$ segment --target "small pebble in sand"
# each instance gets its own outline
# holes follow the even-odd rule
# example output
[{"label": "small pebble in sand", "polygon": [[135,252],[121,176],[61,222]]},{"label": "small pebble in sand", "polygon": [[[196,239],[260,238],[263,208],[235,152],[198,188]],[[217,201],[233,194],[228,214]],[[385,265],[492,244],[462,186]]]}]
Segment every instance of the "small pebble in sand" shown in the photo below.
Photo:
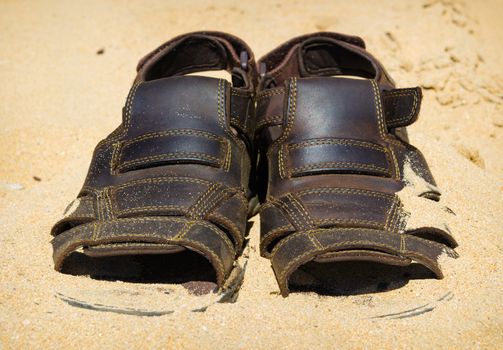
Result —
[{"label": "small pebble in sand", "polygon": [[40,182],[42,179],[41,178],[37,176],[33,176],[33,180],[34,180],[38,182]]},{"label": "small pebble in sand", "polygon": [[105,48],[101,48],[95,52],[97,53],[95,54],[99,55],[103,55],[105,52]]}]

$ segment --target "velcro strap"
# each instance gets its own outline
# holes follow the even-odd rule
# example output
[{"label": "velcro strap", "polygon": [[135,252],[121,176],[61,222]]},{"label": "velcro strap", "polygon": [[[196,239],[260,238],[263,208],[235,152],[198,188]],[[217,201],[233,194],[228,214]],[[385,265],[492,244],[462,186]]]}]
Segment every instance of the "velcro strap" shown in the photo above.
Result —
[{"label": "velcro strap", "polygon": [[326,139],[317,139],[307,140],[300,143],[290,144],[284,147],[285,156],[280,156],[280,159],[286,159],[286,168],[288,173],[294,177],[314,174],[335,173],[348,173],[365,174],[390,177],[392,173],[388,152],[384,147],[372,142],[348,139],[324,138]]},{"label": "velcro strap", "polygon": [[120,146],[116,156],[116,170],[120,172],[125,172],[146,167],[171,164],[189,163],[193,163],[217,167],[223,167],[228,163],[229,149],[230,146],[225,138],[204,131],[188,129],[175,129],[162,132],[146,134],[126,141]]},{"label": "velcro strap", "polygon": [[[383,106],[386,124],[388,129],[407,126],[413,124],[417,119],[419,114],[422,97],[422,92],[419,86],[414,88],[409,88],[386,90],[382,92],[383,100]],[[281,88],[277,88],[263,91],[258,97],[257,116],[257,131],[263,127],[267,127],[281,124],[283,120],[280,115],[282,115],[285,95],[285,90]]]},{"label": "velcro strap", "polygon": [[388,128],[404,127],[412,124],[417,120],[420,108],[422,96],[421,87],[416,87],[414,88],[409,88],[388,90],[382,92],[385,117]]}]

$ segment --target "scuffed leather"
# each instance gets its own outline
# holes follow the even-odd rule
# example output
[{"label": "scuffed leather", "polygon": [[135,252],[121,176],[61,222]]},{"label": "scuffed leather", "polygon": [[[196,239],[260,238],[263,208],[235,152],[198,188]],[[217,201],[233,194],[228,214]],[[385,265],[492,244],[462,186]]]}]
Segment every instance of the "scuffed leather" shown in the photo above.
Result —
[{"label": "scuffed leather", "polygon": [[[248,202],[253,193],[250,188],[251,165],[253,161],[254,107],[253,101],[256,78],[255,64],[252,52],[240,39],[224,33],[214,32],[197,32],[180,36],[159,47],[140,61],[137,76],[125,103],[122,124],[96,147],[84,185],[78,197],[68,208],[64,218],[57,223],[52,230],[55,268],[61,270],[66,259],[75,249],[83,248],[92,255],[145,254],[161,251],[174,252],[173,246],[187,248],[205,256],[215,268],[218,286],[222,286],[243,246],[248,212]],[[232,84],[226,80],[185,74],[207,70],[227,70],[232,76]],[[245,50],[249,61],[241,63],[239,54]]]},{"label": "scuffed leather", "polygon": [[[261,254],[270,259],[283,296],[289,295],[288,278],[298,267],[310,261],[365,260],[403,266],[415,261],[424,265],[441,278],[442,273],[437,259],[443,254],[454,256],[455,240],[447,229],[427,226],[407,232],[407,211],[397,193],[405,187],[409,180],[403,176],[408,166],[431,188],[437,187],[422,153],[407,142],[404,127],[411,124],[417,119],[422,95],[419,88],[396,89],[393,81],[380,62],[365,50],[363,39],[334,33],[318,33],[293,39],[268,54],[258,62],[267,69],[260,79],[257,97],[257,117],[256,140],[259,150],[259,191],[261,202]],[[403,139],[395,135],[396,128],[402,128]],[[431,199],[440,194],[432,189]]]}]

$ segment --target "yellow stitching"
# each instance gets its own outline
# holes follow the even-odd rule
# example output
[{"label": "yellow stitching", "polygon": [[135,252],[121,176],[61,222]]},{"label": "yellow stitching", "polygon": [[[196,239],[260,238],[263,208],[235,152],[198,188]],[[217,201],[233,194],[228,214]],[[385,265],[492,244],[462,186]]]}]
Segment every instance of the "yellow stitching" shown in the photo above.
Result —
[{"label": "yellow stitching", "polygon": [[307,211],[306,209],[300,202],[293,194],[289,193],[288,195],[293,204],[295,205],[302,215],[309,226],[314,226],[314,224],[313,220],[310,215]]},{"label": "yellow stitching", "polygon": [[265,125],[271,123],[282,122],[283,118],[282,116],[276,115],[271,115],[273,116],[268,116],[266,117],[262,120],[257,123],[256,128],[257,130],[264,126]]},{"label": "yellow stitching", "polygon": [[210,184],[206,191],[199,196],[196,201],[194,205],[188,210],[191,216],[196,217],[198,216],[199,208],[202,204],[203,200],[205,200],[215,189],[216,185],[217,184],[214,183]]},{"label": "yellow stitching", "polygon": [[290,222],[289,224],[281,226],[269,231],[268,233],[263,236],[260,242],[260,244],[265,245],[269,244],[270,242],[276,238],[276,236],[279,236],[295,229],[291,224]]},{"label": "yellow stitching", "polygon": [[[191,183],[195,183],[205,185],[211,184],[210,182],[205,180],[186,177],[171,177],[164,177],[148,178],[135,180],[116,186],[112,186],[113,189],[118,190],[129,187],[139,184],[149,183],[154,184],[169,182]],[[241,189],[235,188],[229,188],[230,191],[238,191]]]},{"label": "yellow stitching", "polygon": [[207,214],[221,201],[228,195],[225,190],[220,187],[216,187],[210,199],[205,202],[203,207],[201,207],[201,216],[202,214],[205,218]]},{"label": "yellow stitching", "polygon": [[388,211],[387,212],[386,220],[385,223],[384,228],[388,229],[389,227],[388,225],[391,217],[394,212],[397,200],[397,197],[395,196]]},{"label": "yellow stitching", "polygon": [[323,166],[331,166],[344,168],[346,169],[357,168],[365,170],[376,170],[384,172],[385,174],[389,174],[390,170],[385,168],[376,166],[371,164],[358,163],[352,162],[319,162],[321,163],[316,163],[308,165],[297,167],[292,167],[292,172],[300,172],[298,171],[317,169]]},{"label": "yellow stitching", "polygon": [[281,178],[283,178],[285,177],[283,159],[283,145],[279,145],[278,150],[278,155],[279,173]]},{"label": "yellow stitching", "polygon": [[98,224],[95,222],[93,222],[93,229],[91,237],[91,240],[94,241],[96,239],[97,235]]},{"label": "yellow stitching", "polygon": [[244,124],[242,124],[240,119],[238,119],[239,117],[238,118],[234,117],[231,116],[230,121],[231,119],[231,123],[233,123],[237,126],[243,130],[245,130],[245,128]]},{"label": "yellow stitching", "polygon": [[127,111],[126,116],[125,131],[124,133],[125,135],[130,126],[132,113],[132,107],[135,95],[136,95],[137,90],[140,85],[141,84],[138,84],[133,87],[132,92],[130,95],[130,99],[129,100],[126,104],[126,109]]},{"label": "yellow stitching", "polygon": [[[335,243],[322,248],[323,249],[331,249],[337,247],[350,245],[363,244],[368,244],[374,247],[382,247],[387,248],[396,252],[396,248],[388,245],[379,243],[375,243],[371,241],[346,241],[348,242]],[[288,263],[283,269],[278,279],[283,280],[286,274],[292,266],[296,264],[302,260],[307,256],[319,250],[319,249],[313,249],[306,252],[298,256],[293,260]]]},{"label": "yellow stitching", "polygon": [[[191,243],[197,247],[197,246],[202,247],[206,249],[206,253],[210,254],[217,263],[218,267],[218,271],[222,277],[222,281],[225,277],[225,272],[223,263],[223,259],[219,258],[206,244],[196,241],[185,238],[182,240],[178,242],[187,242]],[[234,249],[231,249],[231,255],[235,255],[235,253]]]},{"label": "yellow stitching", "polygon": [[[293,126],[294,121],[295,117],[296,106],[297,92],[296,93],[297,87],[297,78],[293,77],[290,82],[289,105],[288,113],[287,118],[287,124],[285,129],[280,137],[272,144],[267,153],[269,155],[272,150],[274,146],[278,146],[279,149],[281,144],[287,137]],[[279,163],[279,172],[280,178],[283,178],[282,174],[285,174]]]},{"label": "yellow stitching", "polygon": [[124,143],[125,146],[139,142],[149,139],[162,137],[169,136],[184,136],[188,135],[193,136],[198,136],[221,142],[226,140],[223,138],[211,133],[193,129],[174,129],[160,132],[154,132],[145,134],[126,141]]},{"label": "yellow stitching", "polygon": [[194,225],[195,221],[187,221],[183,227],[182,228],[177,234],[177,235],[172,238],[175,240],[179,240],[183,238]]},{"label": "yellow stitching", "polygon": [[372,143],[358,140],[344,139],[339,139],[327,138],[325,139],[316,139],[308,140],[298,143],[288,145],[288,148],[293,149],[302,148],[306,146],[313,146],[329,144],[342,145],[346,145],[367,148],[376,150],[381,152],[386,153],[386,148],[377,144]]},{"label": "yellow stitching", "polygon": [[110,188],[106,188],[104,191],[106,202],[107,200],[108,206],[108,213],[111,219],[112,218],[113,220],[114,216],[114,212],[112,202],[110,196]]},{"label": "yellow stitching", "polygon": [[185,211],[187,208],[187,206],[173,205],[157,205],[155,206],[137,206],[139,207],[121,209],[118,211],[119,215],[137,212],[146,211],[166,210],[173,209],[177,209]]},{"label": "yellow stitching", "polygon": [[[222,232],[218,229],[212,225],[204,221],[196,220],[194,225],[202,226],[209,229],[223,240],[225,245],[232,251],[234,251],[234,247],[232,245],[229,238]],[[122,222],[136,223],[155,221],[164,221],[185,222],[189,221],[186,219],[166,218],[163,220],[159,220],[159,218],[147,218],[143,219],[123,219],[113,220],[107,221],[111,223],[118,222],[118,223]]]},{"label": "yellow stitching", "polygon": [[400,170],[395,154],[395,153],[391,146],[390,149],[390,153],[391,153],[394,165],[396,174],[396,178],[399,179],[401,178]]},{"label": "yellow stitching", "polygon": [[385,134],[386,132],[384,122],[383,124],[382,107],[381,102],[380,95],[378,92],[378,88],[377,84],[375,80],[371,80],[372,87],[374,92],[374,100],[377,111],[378,117],[379,131],[382,138],[385,139]]},{"label": "yellow stitching", "polygon": [[[275,247],[271,253],[272,254],[273,254],[283,246],[290,240],[295,238],[303,233],[302,231],[298,231],[296,232],[291,234],[287,237],[279,242]],[[379,237],[386,236],[382,234],[386,232],[385,231],[378,229],[366,228],[362,230],[368,231],[375,232],[375,235]],[[360,231],[363,229],[358,227],[353,227],[355,228],[335,228],[335,231],[341,230],[344,231]],[[317,230],[317,232],[325,232],[333,230],[334,229],[326,228],[327,229],[323,228]]]},{"label": "yellow stitching", "polygon": [[226,217],[220,214],[215,212],[211,212],[209,215],[209,218],[222,224],[227,226],[229,227],[226,227],[234,238],[236,242],[237,246],[237,248],[241,248],[242,245],[244,240],[244,232],[241,231],[236,224]]},{"label": "yellow stitching", "polygon": [[266,97],[271,97],[277,95],[283,94],[286,92],[284,88],[275,88],[273,89],[265,90],[257,95],[257,101],[262,99]]},{"label": "yellow stitching", "polygon": [[280,200],[275,203],[276,206],[282,211],[286,212],[287,216],[287,220],[293,223],[294,227],[295,225],[297,229],[301,229],[304,227],[303,226],[299,221],[297,217],[293,211],[288,206],[284,201]]},{"label": "yellow stitching", "polygon": [[313,189],[305,190],[297,192],[297,195],[302,197],[302,196],[310,194],[334,193],[347,194],[352,194],[369,196],[373,197],[382,198],[388,200],[393,199],[395,195],[385,193],[361,189],[344,188],[334,187],[324,187],[320,188]]},{"label": "yellow stitching", "polygon": [[409,114],[406,115],[399,118],[395,119],[391,116],[390,124],[393,125],[412,119],[416,113],[417,106],[418,102],[418,98],[417,91],[415,90],[410,93],[394,94],[388,94],[383,96],[385,100],[386,99],[397,97],[408,97],[412,96],[413,98],[413,105],[411,110]]},{"label": "yellow stitching", "polygon": [[364,228],[376,228],[383,229],[384,225],[379,221],[366,220],[354,219],[337,219],[331,218],[329,219],[316,219],[315,222],[316,225],[333,224],[354,224],[367,225],[369,226]]},{"label": "yellow stitching", "polygon": [[221,159],[202,153],[196,152],[177,152],[175,153],[168,153],[151,156],[144,157],[124,162],[117,167],[117,169],[122,170],[131,166],[147,163],[151,161],[167,160],[171,160],[176,159],[180,157],[198,157],[203,160],[214,161],[220,166],[222,161]]},{"label": "yellow stitching", "polygon": [[227,146],[225,163],[226,163],[224,167],[227,172],[231,169],[230,168],[232,160],[232,145],[230,140],[227,140]]},{"label": "yellow stitching", "polygon": [[120,158],[119,154],[123,153],[122,152],[122,142],[115,142],[110,145],[114,148],[113,149],[110,162],[110,167],[111,175],[115,175],[116,173],[115,169],[116,169],[118,161]]}]

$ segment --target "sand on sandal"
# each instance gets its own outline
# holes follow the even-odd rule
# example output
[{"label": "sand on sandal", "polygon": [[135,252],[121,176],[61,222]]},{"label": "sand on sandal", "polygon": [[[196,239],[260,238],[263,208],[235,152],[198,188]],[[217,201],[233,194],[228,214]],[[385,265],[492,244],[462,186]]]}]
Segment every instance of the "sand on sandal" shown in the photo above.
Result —
[{"label": "sand on sandal", "polygon": [[[0,3],[0,78],[0,348],[212,348],[235,349],[262,348],[501,348],[503,341],[503,258],[503,48],[501,44],[503,1],[474,2],[447,0],[401,1],[256,1],[252,2],[168,1],[131,2],[90,0],[84,2],[42,1],[4,1]],[[393,274],[378,274],[371,289],[348,294],[345,278],[335,279],[333,293],[292,293],[287,299],[281,298],[268,260],[259,257],[259,226],[257,217],[252,229],[243,284],[236,303],[214,303],[203,311],[194,312],[183,297],[175,302],[169,296],[169,285],[105,281],[54,272],[49,230],[82,186],[94,146],[120,123],[121,109],[135,74],[134,69],[139,58],[176,34],[203,29],[228,31],[248,41],[258,57],[293,36],[316,31],[336,31],[363,36],[370,51],[380,59],[400,87],[423,86],[424,97],[419,121],[409,128],[412,143],[422,150],[442,191],[442,204],[456,214],[449,216],[449,227],[459,244],[459,259],[445,259],[443,281],[424,277],[419,273],[396,279]],[[169,303],[178,305],[175,313],[161,313]],[[82,307],[78,302],[104,306],[105,310]],[[113,308],[134,311],[122,313]],[[133,310],[148,310],[143,315]]]}]

